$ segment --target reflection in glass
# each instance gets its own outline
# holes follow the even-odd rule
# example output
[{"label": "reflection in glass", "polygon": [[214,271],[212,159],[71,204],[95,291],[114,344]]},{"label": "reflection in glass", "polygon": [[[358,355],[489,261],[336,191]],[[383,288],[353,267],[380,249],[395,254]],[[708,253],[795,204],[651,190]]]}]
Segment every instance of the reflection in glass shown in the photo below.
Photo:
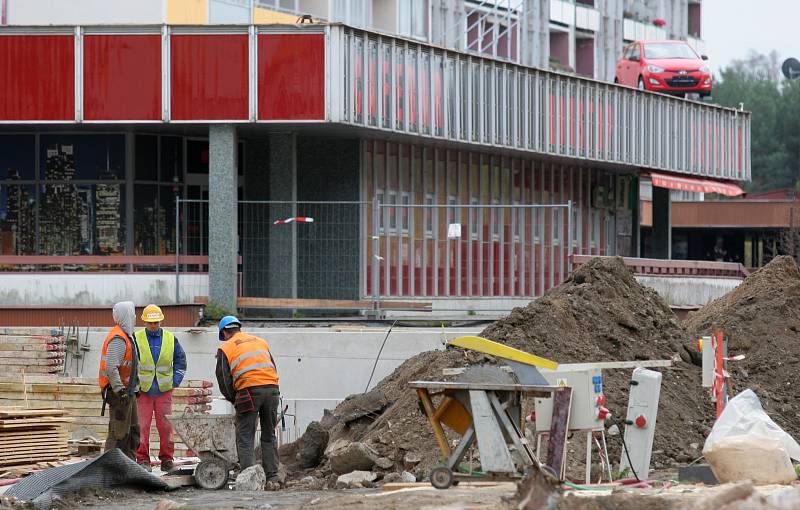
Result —
[{"label": "reflection in glass", "polygon": [[[35,241],[36,237],[35,214],[36,206],[34,185],[19,185],[18,184],[0,184],[0,255],[30,255],[35,254]],[[19,180],[19,175],[15,171],[3,176],[14,180]]]}]

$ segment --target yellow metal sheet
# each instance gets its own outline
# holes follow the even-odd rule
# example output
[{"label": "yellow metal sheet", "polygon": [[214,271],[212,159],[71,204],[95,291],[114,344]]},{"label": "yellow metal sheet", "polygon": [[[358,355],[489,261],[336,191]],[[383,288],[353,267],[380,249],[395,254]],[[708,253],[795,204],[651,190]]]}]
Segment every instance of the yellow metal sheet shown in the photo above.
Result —
[{"label": "yellow metal sheet", "polygon": [[481,337],[473,336],[465,336],[450,341],[449,345],[460,347],[502,358],[511,360],[530,365],[553,370],[557,369],[558,363],[493,341]]},{"label": "yellow metal sheet", "polygon": [[454,431],[463,436],[472,423],[472,419],[469,413],[458,400],[452,400],[447,407],[441,414],[440,419],[441,422]]}]

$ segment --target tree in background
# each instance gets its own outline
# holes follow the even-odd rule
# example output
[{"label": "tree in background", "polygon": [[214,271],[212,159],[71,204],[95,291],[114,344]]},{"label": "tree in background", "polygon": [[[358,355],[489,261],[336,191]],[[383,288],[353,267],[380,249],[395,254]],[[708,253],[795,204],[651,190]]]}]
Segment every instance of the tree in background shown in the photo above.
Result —
[{"label": "tree in background", "polygon": [[767,55],[751,52],[746,59],[733,61],[729,66],[721,70],[714,91],[715,101],[722,105],[737,108],[743,103],[744,109],[752,112],[751,138],[752,180],[746,187],[747,191],[754,192],[786,187],[796,187],[800,181],[800,83],[783,79],[780,69],[781,61],[776,51]]}]

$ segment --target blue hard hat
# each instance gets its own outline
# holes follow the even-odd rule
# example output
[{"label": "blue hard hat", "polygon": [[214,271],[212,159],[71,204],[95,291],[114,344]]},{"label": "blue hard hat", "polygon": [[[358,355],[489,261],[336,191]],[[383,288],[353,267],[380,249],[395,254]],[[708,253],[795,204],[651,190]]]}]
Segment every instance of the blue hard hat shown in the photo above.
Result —
[{"label": "blue hard hat", "polygon": [[224,341],[223,330],[230,327],[241,327],[241,323],[237,317],[229,315],[222,318],[219,323],[218,327],[219,331],[219,340]]}]

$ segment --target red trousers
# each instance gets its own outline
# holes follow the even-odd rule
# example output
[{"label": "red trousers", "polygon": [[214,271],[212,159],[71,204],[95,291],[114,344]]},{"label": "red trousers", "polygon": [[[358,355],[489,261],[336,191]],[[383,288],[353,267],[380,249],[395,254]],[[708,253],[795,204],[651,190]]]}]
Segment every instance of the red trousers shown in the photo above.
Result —
[{"label": "red trousers", "polygon": [[137,463],[150,462],[149,444],[152,419],[154,413],[159,437],[159,458],[161,462],[174,460],[173,428],[166,416],[172,413],[172,390],[155,397],[141,393],[137,399],[138,413],[141,437],[139,447],[136,452]]}]

